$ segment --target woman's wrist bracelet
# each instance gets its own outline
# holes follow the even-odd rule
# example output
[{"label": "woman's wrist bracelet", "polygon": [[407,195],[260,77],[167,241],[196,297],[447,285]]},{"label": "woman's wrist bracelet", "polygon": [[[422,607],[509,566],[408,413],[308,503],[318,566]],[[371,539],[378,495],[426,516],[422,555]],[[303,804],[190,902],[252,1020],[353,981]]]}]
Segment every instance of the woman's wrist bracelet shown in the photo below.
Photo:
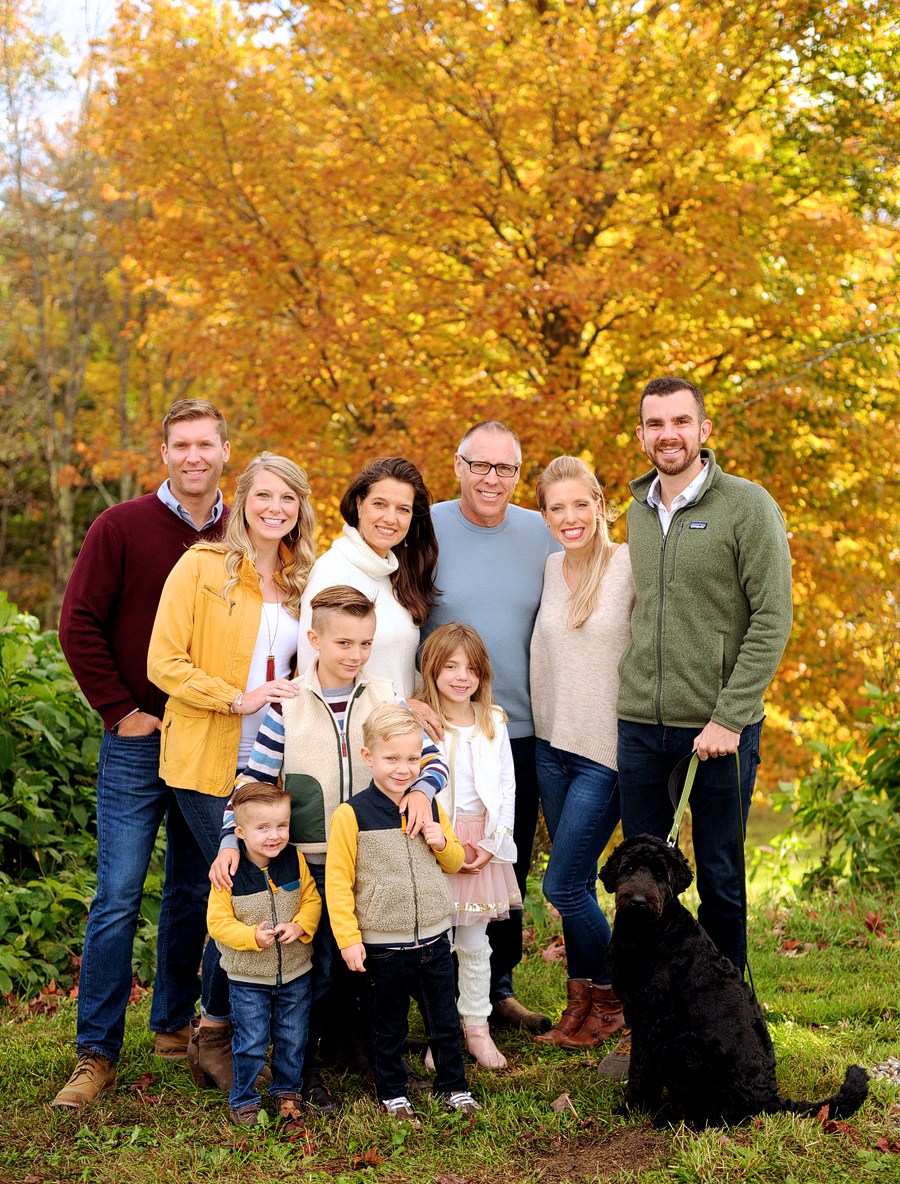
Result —
[{"label": "woman's wrist bracelet", "polygon": [[243,696],[243,692],[239,692],[233,701],[229,708],[229,714],[237,714],[236,709],[242,705]]}]

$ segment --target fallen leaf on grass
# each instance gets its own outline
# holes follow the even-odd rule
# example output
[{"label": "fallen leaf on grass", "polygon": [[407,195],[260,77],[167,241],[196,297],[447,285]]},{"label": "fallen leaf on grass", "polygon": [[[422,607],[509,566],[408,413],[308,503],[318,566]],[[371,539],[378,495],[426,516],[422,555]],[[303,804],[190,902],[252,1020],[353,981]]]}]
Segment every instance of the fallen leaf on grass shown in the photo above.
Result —
[{"label": "fallen leaf on grass", "polygon": [[576,1117],[579,1117],[568,1093],[564,1093],[550,1103],[550,1109],[557,1113],[561,1113],[567,1110],[571,1110]]},{"label": "fallen leaf on grass", "polygon": [[128,1091],[146,1092],[149,1086],[154,1081],[154,1076],[149,1073],[144,1073],[137,1081],[126,1087]]},{"label": "fallen leaf on grass", "polygon": [[354,1170],[362,1170],[375,1165],[385,1162],[384,1157],[380,1155],[375,1147],[370,1147],[361,1155],[353,1155],[351,1165]]},{"label": "fallen leaf on grass", "polygon": [[452,1173],[446,1173],[444,1174],[439,1174],[434,1177],[434,1184],[471,1184],[468,1179]]},{"label": "fallen leaf on grass", "polygon": [[882,919],[882,908],[879,908],[877,913],[867,909],[865,913],[864,923],[867,929],[872,933],[878,936],[884,936],[884,923]]},{"label": "fallen leaf on grass", "polygon": [[23,1178],[23,1184],[41,1184],[41,1179],[34,1175],[28,1175]]},{"label": "fallen leaf on grass", "polygon": [[556,938],[540,953],[546,963],[550,963],[564,957],[566,953],[564,940],[561,938]]},{"label": "fallen leaf on grass", "polygon": [[585,1129],[589,1127],[593,1124],[594,1120],[594,1116],[588,1116],[580,1121],[578,1125],[580,1129]]},{"label": "fallen leaf on grass", "polygon": [[294,1131],[288,1137],[288,1142],[292,1144],[297,1140],[303,1140],[299,1147],[303,1155],[312,1155],[314,1151],[314,1144],[311,1132],[307,1128],[300,1125],[300,1119],[295,1119],[285,1125],[283,1129],[286,1131]]},{"label": "fallen leaf on grass", "polygon": [[900,1154],[900,1140],[894,1140],[890,1141],[885,1137],[881,1137],[876,1141],[875,1148],[882,1153],[889,1153]]}]

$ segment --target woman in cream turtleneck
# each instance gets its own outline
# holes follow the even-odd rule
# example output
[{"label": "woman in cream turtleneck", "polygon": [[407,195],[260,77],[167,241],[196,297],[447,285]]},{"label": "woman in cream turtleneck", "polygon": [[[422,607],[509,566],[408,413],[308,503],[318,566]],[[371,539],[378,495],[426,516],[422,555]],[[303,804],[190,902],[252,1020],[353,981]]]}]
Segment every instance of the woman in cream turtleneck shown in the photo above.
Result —
[{"label": "woman in cream turtleneck", "polygon": [[339,507],[345,522],[343,533],[314,565],[302,599],[299,625],[298,670],[305,670],[315,653],[307,638],[311,620],[311,600],[322,588],[349,584],[375,601],[377,626],[369,660],[365,669],[367,675],[390,679],[396,692],[406,698],[414,693],[416,682],[415,662],[420,630],[436,600],[434,581],[438,548],[430,516],[431,497],[416,466],[401,457],[376,460],[350,482]]}]

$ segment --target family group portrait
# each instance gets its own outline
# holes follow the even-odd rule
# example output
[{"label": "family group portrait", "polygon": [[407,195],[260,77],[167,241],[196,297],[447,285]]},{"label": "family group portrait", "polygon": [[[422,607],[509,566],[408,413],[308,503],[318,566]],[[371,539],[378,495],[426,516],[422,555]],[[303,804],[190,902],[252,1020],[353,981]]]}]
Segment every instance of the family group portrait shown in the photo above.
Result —
[{"label": "family group portrait", "polygon": [[900,323],[897,256],[898,12],[885,1],[313,0],[4,0],[0,5],[0,925],[0,1180],[18,1184],[236,1184],[378,1180],[388,1184],[826,1184],[900,1178]]}]

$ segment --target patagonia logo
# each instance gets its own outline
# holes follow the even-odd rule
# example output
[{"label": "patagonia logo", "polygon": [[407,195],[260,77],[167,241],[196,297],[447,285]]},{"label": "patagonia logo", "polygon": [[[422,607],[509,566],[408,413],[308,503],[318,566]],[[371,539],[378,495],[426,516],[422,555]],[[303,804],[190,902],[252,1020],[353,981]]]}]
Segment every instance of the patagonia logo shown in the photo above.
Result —
[{"label": "patagonia logo", "polygon": [[701,530],[707,528],[707,522],[690,522],[690,529],[697,529]]}]

